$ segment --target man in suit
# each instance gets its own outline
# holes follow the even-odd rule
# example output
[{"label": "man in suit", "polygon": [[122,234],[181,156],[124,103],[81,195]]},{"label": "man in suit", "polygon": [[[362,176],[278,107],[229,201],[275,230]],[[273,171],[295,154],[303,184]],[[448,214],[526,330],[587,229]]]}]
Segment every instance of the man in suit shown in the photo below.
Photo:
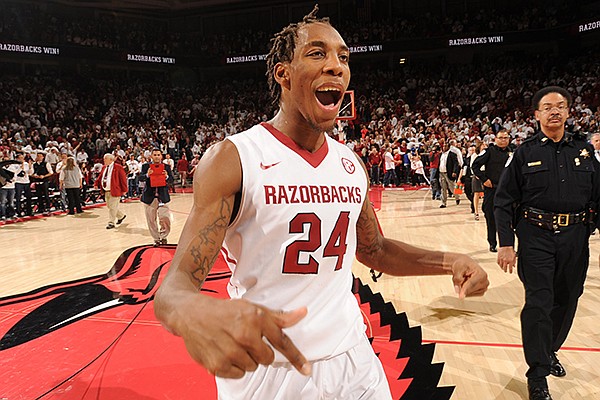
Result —
[{"label": "man in suit", "polygon": [[595,156],[598,160],[600,163],[600,131],[596,133],[592,134],[590,141],[594,148],[595,154]]},{"label": "man in suit", "polygon": [[115,162],[115,155],[108,153],[104,155],[104,165],[94,185],[95,188],[100,188],[104,193],[107,206],[109,210],[109,220],[106,229],[113,229],[116,225],[120,225],[127,216],[119,210],[120,199],[128,190],[126,173],[122,165]]},{"label": "man in suit", "polygon": [[468,148],[466,158],[465,156],[464,163],[460,171],[459,178],[458,180],[464,185],[464,192],[466,196],[470,202],[471,213],[475,213],[474,202],[474,194],[472,184],[472,179],[473,173],[471,167],[472,162],[477,156],[474,145],[470,145]]},{"label": "man in suit", "polygon": [[[170,197],[168,189],[169,185],[173,183],[174,179],[171,167],[168,163],[163,163],[163,156],[160,149],[154,148],[151,154],[151,163],[147,163],[142,166],[140,176],[140,180],[145,182],[144,188],[141,196],[141,200],[144,204],[145,210],[145,215],[150,233],[154,240],[154,245],[157,246],[167,243],[167,237],[170,231],[170,211],[167,205],[170,201]],[[156,174],[162,174],[165,179],[159,179]]]},{"label": "man in suit", "polygon": [[[443,151],[440,157],[439,170],[439,177],[441,185],[441,199],[442,203],[439,208],[446,208],[446,204],[448,195],[448,191],[454,192],[457,178],[459,173],[460,167],[457,155],[452,151],[451,151],[449,142],[444,142],[443,147]],[[457,205],[461,202],[458,194],[455,195]]]}]

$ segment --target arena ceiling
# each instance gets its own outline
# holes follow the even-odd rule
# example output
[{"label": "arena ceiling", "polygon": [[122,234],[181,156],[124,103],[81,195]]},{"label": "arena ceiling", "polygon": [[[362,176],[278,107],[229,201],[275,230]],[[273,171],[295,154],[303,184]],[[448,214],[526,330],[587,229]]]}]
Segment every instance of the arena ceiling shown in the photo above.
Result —
[{"label": "arena ceiling", "polygon": [[175,13],[189,11],[223,11],[243,8],[248,7],[265,6],[279,4],[290,3],[282,0],[181,0],[82,0],[51,0],[52,2],[74,7],[102,9],[109,10],[147,13],[150,12],[168,12]]}]

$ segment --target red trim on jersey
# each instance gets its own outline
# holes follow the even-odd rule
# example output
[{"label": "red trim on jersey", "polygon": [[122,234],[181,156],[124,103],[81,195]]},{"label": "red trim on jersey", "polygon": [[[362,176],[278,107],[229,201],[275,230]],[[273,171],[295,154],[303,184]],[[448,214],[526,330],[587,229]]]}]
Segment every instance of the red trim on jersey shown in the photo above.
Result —
[{"label": "red trim on jersey", "polygon": [[318,167],[328,153],[328,146],[326,137],[323,144],[316,152],[312,153],[302,148],[289,137],[284,134],[271,125],[265,122],[261,122],[261,126],[268,130],[276,139],[299,155],[314,168]]},{"label": "red trim on jersey", "polygon": [[227,261],[233,264],[233,265],[237,265],[237,261],[231,258],[230,255],[226,249],[227,248],[222,247],[221,250],[222,254],[224,258]]}]

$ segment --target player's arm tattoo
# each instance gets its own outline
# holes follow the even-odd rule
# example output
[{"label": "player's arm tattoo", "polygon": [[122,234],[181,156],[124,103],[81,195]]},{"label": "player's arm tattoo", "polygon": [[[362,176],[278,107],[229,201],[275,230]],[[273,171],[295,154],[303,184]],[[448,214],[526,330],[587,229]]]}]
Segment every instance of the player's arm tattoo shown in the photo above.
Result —
[{"label": "player's arm tattoo", "polygon": [[197,234],[192,245],[190,247],[190,255],[193,261],[194,268],[191,273],[194,282],[200,287],[204,281],[213,265],[220,251],[225,232],[229,223],[232,211],[232,205],[229,199],[224,198],[221,202],[218,212],[215,219],[203,227]]},{"label": "player's arm tattoo", "polygon": [[373,211],[369,209],[371,206],[370,202],[364,201],[362,209],[357,224],[357,254],[361,260],[376,260],[379,254],[383,249],[383,244],[382,237],[379,226],[376,219],[373,215]]}]

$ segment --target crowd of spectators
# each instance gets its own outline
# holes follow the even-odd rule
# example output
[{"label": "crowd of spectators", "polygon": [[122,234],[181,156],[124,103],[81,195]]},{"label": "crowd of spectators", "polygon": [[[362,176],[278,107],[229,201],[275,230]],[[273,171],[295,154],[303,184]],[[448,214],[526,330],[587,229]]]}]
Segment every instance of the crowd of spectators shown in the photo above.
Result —
[{"label": "crowd of spectators", "polygon": [[[68,45],[92,47],[107,49],[157,53],[162,55],[193,54],[206,56],[223,57],[235,54],[250,54],[267,53],[269,46],[269,39],[280,27],[258,29],[247,26],[229,26],[226,33],[203,29],[202,16],[189,17],[184,29],[173,19],[146,18],[89,10],[84,14],[68,12],[47,12],[48,5],[21,2],[17,3],[7,3],[4,11],[0,15],[0,36],[6,41],[37,43],[60,46]],[[349,44],[363,44],[375,42],[386,42],[408,39],[482,33],[548,29],[577,20],[582,9],[565,0],[549,2],[536,1],[518,7],[486,8],[453,14],[443,13],[441,9],[420,15],[408,15],[399,11],[378,18],[375,12],[367,18],[345,18],[334,22]]]},{"label": "crowd of spectators", "polygon": [[[568,130],[589,133],[598,132],[600,119],[600,59],[596,47],[577,57],[511,53],[477,60],[469,64],[452,65],[442,61],[383,68],[364,63],[353,65],[353,76],[350,89],[355,91],[357,120],[343,123],[332,133],[357,151],[369,167],[379,158],[378,176],[372,177],[375,184],[382,183],[385,175],[384,159],[393,157],[398,168],[396,176],[386,178],[386,184],[426,183],[430,152],[444,140],[454,139],[463,152],[475,141],[492,142],[497,131],[503,127],[509,131],[513,144],[517,145],[535,131],[536,125],[531,108],[531,97],[539,88],[550,85],[564,86],[572,93],[574,101]],[[102,79],[40,72],[32,75],[5,75],[0,83],[0,159],[15,159],[20,151],[25,153],[27,159],[34,159],[37,152],[43,151],[47,162],[54,168],[63,154],[74,157],[80,165],[88,187],[104,153],[114,153],[124,162],[130,160],[144,162],[150,149],[157,146],[177,165],[185,154],[187,167],[185,172],[189,172],[208,147],[215,142],[271,118],[274,112],[264,78],[233,80],[229,77],[188,87],[176,87],[169,84],[164,75]],[[417,154],[423,167],[410,167]],[[139,191],[134,186],[129,194],[134,197]],[[375,151],[380,157],[368,157]],[[423,171],[415,176],[413,169]]]},{"label": "crowd of spectators", "polygon": [[340,34],[351,44],[395,41],[412,38],[429,38],[433,37],[515,31],[550,29],[571,22],[575,19],[575,9],[568,7],[566,2],[556,6],[552,5],[539,8],[533,5],[523,8],[506,9],[499,12],[495,9],[480,9],[472,13],[466,13],[458,15],[444,15],[428,12],[421,16],[407,15],[396,18],[387,18],[381,21],[359,22],[345,22],[340,25]]},{"label": "crowd of spectators", "polygon": [[[215,141],[268,119],[274,112],[265,83],[258,80],[204,82],[192,88],[175,88],[162,81],[130,82],[115,80],[82,79],[43,76],[6,76],[0,84],[0,132],[2,149],[49,150],[48,142],[58,143],[55,147],[71,152],[78,146],[94,159],[117,146],[138,156],[145,147],[153,146],[162,147],[174,157],[185,148],[189,159]],[[572,130],[597,131],[600,100],[600,60],[597,55],[587,54],[578,58],[572,58],[561,67],[545,60],[492,59],[472,65],[430,65],[426,68],[416,65],[390,71],[370,69],[362,66],[354,73],[351,89],[355,89],[358,120],[346,127],[346,138],[351,139],[360,138],[358,123],[366,126],[374,140],[405,138],[411,133],[428,137],[458,137],[485,136],[489,128],[509,124],[513,136],[530,132],[533,125],[530,109],[531,96],[538,89],[551,83],[566,87],[574,96]]]}]

